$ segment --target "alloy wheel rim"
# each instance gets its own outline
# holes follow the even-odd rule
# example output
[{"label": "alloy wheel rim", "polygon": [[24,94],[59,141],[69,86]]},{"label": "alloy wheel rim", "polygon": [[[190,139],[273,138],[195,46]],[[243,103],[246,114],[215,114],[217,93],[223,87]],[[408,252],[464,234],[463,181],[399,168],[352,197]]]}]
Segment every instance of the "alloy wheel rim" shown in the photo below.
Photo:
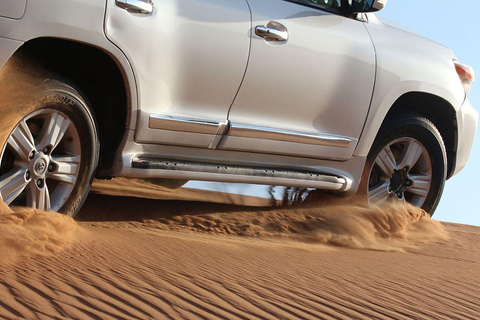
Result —
[{"label": "alloy wheel rim", "polygon": [[72,192],[78,178],[81,159],[81,148],[79,134],[71,120],[63,113],[57,110],[49,109],[42,109],[32,113],[20,121],[10,134],[2,150],[0,172],[0,197],[8,205],[19,205],[47,211],[57,211],[65,204]]},{"label": "alloy wheel rim", "polygon": [[373,165],[369,173],[367,193],[368,200],[371,207],[375,207],[380,205],[387,201],[396,201],[402,203],[408,202],[417,207],[422,207],[428,195],[431,186],[432,174],[432,163],[428,152],[421,142],[413,138],[400,138],[391,142],[382,149],[376,157]]}]

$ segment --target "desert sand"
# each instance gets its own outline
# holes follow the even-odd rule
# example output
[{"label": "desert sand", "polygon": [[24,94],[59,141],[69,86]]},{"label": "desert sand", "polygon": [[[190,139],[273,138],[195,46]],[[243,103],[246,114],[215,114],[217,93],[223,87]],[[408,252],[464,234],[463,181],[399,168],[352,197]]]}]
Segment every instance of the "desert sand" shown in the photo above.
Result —
[{"label": "desert sand", "polygon": [[[432,219],[420,210],[407,206],[390,205],[380,209],[370,209],[338,199],[318,202],[308,207],[277,207],[295,200],[295,195],[283,201],[252,197],[248,198],[196,190],[169,190],[152,185],[147,188],[144,182],[118,179],[112,181],[97,181],[77,220],[58,214],[19,208],[9,208],[0,201],[0,319],[480,319],[480,227],[442,223]],[[15,77],[2,85],[0,116],[4,125],[0,129],[0,141],[4,142],[12,127],[25,112],[20,109],[38,87],[13,70]],[[22,83],[20,91],[16,83]]]},{"label": "desert sand", "polygon": [[[297,198],[288,196],[286,201],[218,194],[212,192],[186,189],[172,191],[142,182],[117,179],[113,181],[97,181],[77,220],[57,214],[19,208],[9,208],[0,201],[0,319],[480,319],[480,227],[439,223],[420,210],[407,206],[387,206],[381,209],[368,209],[341,199],[315,202],[308,207],[277,207]],[[0,102],[0,116],[4,124],[17,124],[23,113],[18,109],[33,91],[24,78],[2,84],[4,98]],[[4,142],[12,126],[0,126],[0,140]],[[15,82],[22,83],[22,90],[17,90]]]},{"label": "desert sand", "polygon": [[[22,209],[15,212],[0,204],[0,318],[9,319],[480,319],[480,227],[442,223],[433,220],[416,208],[393,206],[372,210],[352,204],[330,204],[306,208],[290,207],[264,208],[179,200],[156,200],[91,193],[76,221],[61,215]],[[188,194],[213,198],[207,193],[189,190]]]}]

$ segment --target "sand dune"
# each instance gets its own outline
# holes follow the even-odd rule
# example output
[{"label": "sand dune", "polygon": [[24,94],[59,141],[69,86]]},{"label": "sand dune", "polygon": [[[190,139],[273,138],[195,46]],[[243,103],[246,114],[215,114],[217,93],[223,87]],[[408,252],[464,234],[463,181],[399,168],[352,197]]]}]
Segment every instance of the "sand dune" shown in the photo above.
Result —
[{"label": "sand dune", "polygon": [[[147,190],[145,182],[117,179],[113,181],[96,181],[92,190],[99,192],[90,196],[80,214],[78,222],[58,214],[22,209],[9,210],[0,200],[0,319],[480,319],[480,228],[461,225],[443,224],[431,219],[420,210],[407,206],[393,206],[372,210],[337,199],[337,203],[305,208],[288,207],[268,208],[259,207],[278,203],[265,198],[222,195],[207,191],[189,190],[173,191],[151,184]],[[23,89],[18,91],[14,81],[2,84],[4,94],[0,102],[0,116],[4,124],[19,122],[22,113],[18,110],[33,92],[25,79],[18,79]],[[4,141],[13,126],[0,127],[0,141]],[[306,194],[286,194],[285,202],[294,202]],[[128,197],[133,191],[141,197]]]},{"label": "sand dune", "polygon": [[[389,319],[480,319],[480,248],[480,229],[476,227],[439,223],[408,207],[372,211],[351,206],[295,209],[283,208],[268,211],[257,208],[183,201],[163,201],[93,194],[86,202],[76,230],[67,233],[75,236],[49,256],[24,258],[14,263],[4,264],[0,269],[0,318],[133,319]],[[49,224],[64,218],[53,215],[51,221],[36,224]],[[6,248],[3,242],[1,252]]]},{"label": "sand dune", "polygon": [[0,263],[9,263],[16,262],[23,257],[29,257],[48,256],[60,251],[69,246],[77,235],[77,224],[71,218],[55,213],[49,213],[28,209],[20,209],[15,212],[11,211],[0,199]]},{"label": "sand dune", "polygon": [[[243,236],[261,238],[280,238],[309,243],[316,243],[347,247],[389,251],[400,251],[437,240],[448,239],[448,235],[438,221],[432,219],[422,210],[409,205],[388,205],[382,208],[369,209],[353,204],[305,208],[264,208],[233,206],[210,203],[179,201],[160,202],[124,197],[109,197],[92,195],[79,219],[84,220],[109,220],[113,219],[134,220],[142,220],[145,226],[165,230],[202,232],[212,234]],[[106,198],[112,205],[101,208]]]}]

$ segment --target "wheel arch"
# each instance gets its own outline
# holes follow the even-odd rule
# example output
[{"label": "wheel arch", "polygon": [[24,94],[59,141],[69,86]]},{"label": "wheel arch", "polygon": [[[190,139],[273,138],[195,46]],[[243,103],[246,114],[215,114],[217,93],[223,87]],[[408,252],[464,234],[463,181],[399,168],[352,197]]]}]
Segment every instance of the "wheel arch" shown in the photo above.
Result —
[{"label": "wheel arch", "polygon": [[48,72],[52,72],[71,82],[83,92],[91,104],[92,111],[97,122],[101,146],[100,159],[97,173],[112,167],[116,152],[124,137],[132,117],[132,99],[129,88],[129,83],[125,71],[117,59],[106,51],[100,48],[72,40],[46,37],[42,37],[27,41],[15,52],[7,62],[5,68],[10,63],[15,63],[27,72],[34,72],[40,76],[48,76]]},{"label": "wheel arch", "polygon": [[406,113],[415,114],[426,118],[432,122],[439,131],[441,135],[445,145],[447,156],[447,178],[451,177],[455,170],[458,130],[457,126],[456,111],[454,107],[446,100],[438,96],[429,93],[421,92],[408,92],[399,97],[393,104],[387,113],[380,127],[377,131],[377,135],[383,125],[393,118]]}]

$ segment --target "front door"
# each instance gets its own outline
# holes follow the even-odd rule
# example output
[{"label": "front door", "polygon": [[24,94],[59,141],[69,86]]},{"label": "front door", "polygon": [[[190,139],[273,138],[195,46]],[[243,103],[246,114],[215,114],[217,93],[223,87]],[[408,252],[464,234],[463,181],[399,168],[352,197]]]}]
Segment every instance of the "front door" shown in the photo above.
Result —
[{"label": "front door", "polygon": [[364,125],[369,108],[374,85],[375,69],[375,54],[373,45],[363,22],[342,16],[341,0],[318,1],[248,0],[252,12],[253,20],[251,53],[247,72],[242,86],[229,114],[231,126],[228,136],[223,139],[219,147],[225,149],[329,159],[345,160],[351,157]]}]

